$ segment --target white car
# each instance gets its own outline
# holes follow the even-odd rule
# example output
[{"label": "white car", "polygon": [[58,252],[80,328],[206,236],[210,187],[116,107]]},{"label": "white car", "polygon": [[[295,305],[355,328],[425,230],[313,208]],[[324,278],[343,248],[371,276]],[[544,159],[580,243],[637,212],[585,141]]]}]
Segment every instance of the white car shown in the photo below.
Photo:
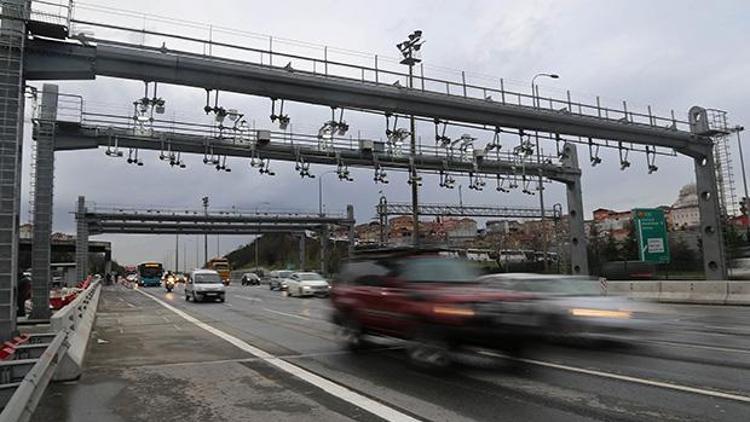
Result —
[{"label": "white car", "polygon": [[287,294],[290,296],[297,296],[301,297],[306,296],[328,296],[330,292],[330,285],[322,276],[314,272],[295,272],[287,281]]},{"label": "white car", "polygon": [[184,288],[186,301],[192,300],[195,302],[211,299],[223,302],[225,301],[226,288],[218,272],[213,270],[203,269],[196,269],[191,273],[189,278],[186,283]]}]

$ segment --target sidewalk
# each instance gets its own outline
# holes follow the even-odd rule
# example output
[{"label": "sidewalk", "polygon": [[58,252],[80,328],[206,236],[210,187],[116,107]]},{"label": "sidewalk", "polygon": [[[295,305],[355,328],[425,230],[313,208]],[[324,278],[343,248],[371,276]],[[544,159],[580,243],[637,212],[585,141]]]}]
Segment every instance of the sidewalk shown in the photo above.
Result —
[{"label": "sidewalk", "polygon": [[347,420],[345,416],[320,404],[314,395],[294,392],[300,389],[268,366],[223,340],[190,323],[138,292],[119,286],[106,286],[103,291],[83,375],[79,381],[50,384],[34,416],[35,421],[105,422],[110,421],[159,421],[202,422],[209,421],[324,420],[328,421]]}]

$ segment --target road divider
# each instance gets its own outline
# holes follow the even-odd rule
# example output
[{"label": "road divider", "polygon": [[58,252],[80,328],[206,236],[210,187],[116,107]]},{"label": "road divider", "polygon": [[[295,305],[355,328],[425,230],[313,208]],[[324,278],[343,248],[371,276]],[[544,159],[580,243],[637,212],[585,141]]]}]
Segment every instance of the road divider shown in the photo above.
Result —
[{"label": "road divider", "polygon": [[664,281],[610,281],[601,286],[602,294],[612,296],[621,295],[636,299],[655,301],[667,303],[704,304],[711,305],[750,305],[750,281],[680,281],[676,280]]}]

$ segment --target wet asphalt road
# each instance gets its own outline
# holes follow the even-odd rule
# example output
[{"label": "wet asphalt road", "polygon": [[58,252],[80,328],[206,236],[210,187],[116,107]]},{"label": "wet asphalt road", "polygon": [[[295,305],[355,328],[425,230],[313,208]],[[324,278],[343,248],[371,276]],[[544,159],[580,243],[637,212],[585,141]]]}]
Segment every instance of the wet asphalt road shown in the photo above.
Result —
[{"label": "wet asphalt road", "polygon": [[[181,288],[170,294],[158,287],[144,291],[205,324],[320,377],[367,397],[402,415],[419,420],[460,421],[528,420],[532,421],[585,420],[740,421],[750,417],[750,307],[664,306],[669,314],[659,333],[625,348],[605,349],[558,346],[536,347],[522,363],[489,356],[473,359],[454,373],[438,375],[415,370],[407,362],[398,342],[385,342],[364,354],[345,353],[335,337],[335,327],[329,322],[330,306],[326,298],[291,298],[264,287],[245,287],[230,285],[226,303],[186,303]],[[84,376],[77,382],[50,386],[33,420],[85,421],[196,420],[383,420],[352,401],[283,371],[198,326],[146,296],[121,286],[105,287]]]}]

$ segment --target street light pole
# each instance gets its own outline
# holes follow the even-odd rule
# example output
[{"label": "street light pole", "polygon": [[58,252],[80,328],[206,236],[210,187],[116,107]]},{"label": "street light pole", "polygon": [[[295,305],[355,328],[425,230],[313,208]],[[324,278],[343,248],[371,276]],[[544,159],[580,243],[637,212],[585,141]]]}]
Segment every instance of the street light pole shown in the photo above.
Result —
[{"label": "street light pole", "polygon": [[[204,234],[204,263],[208,263],[208,236],[207,232],[205,233]],[[204,210],[204,216],[208,216],[209,197],[207,196],[206,196],[202,198],[202,202]]]},{"label": "street light pole", "polygon": [[[319,260],[319,269],[321,274],[325,274],[326,267],[325,264],[325,260],[327,245],[328,236],[327,233],[327,228],[324,227],[319,234],[320,247]],[[323,208],[323,179],[325,175],[330,174],[336,173],[336,170],[330,170],[320,174],[318,178],[318,193],[319,217],[324,217]]]},{"label": "street light pole", "polygon": [[[400,63],[408,66],[408,85],[409,89],[413,89],[413,66],[422,61],[416,54],[420,49],[423,43],[421,30],[416,30],[409,35],[407,40],[396,45],[404,57]],[[413,245],[418,247],[420,242],[419,235],[418,183],[418,176],[416,167],[412,168],[411,181],[413,229],[412,238]],[[410,116],[410,152],[412,159],[416,158],[417,151],[416,144],[416,130],[415,117],[412,113]]]},{"label": "street light pole", "polygon": [[[543,177],[541,172],[538,177],[538,187],[540,207],[543,250],[543,266],[544,272],[548,272],[548,248],[549,250],[544,200],[544,192]],[[531,81],[532,97],[532,102],[535,107],[539,107],[539,101],[536,95],[537,91],[535,82],[537,77],[547,77],[553,79],[558,79],[560,75],[548,73],[539,73],[534,75]],[[542,162],[541,154],[538,131],[535,132],[536,142],[537,164]]]}]

